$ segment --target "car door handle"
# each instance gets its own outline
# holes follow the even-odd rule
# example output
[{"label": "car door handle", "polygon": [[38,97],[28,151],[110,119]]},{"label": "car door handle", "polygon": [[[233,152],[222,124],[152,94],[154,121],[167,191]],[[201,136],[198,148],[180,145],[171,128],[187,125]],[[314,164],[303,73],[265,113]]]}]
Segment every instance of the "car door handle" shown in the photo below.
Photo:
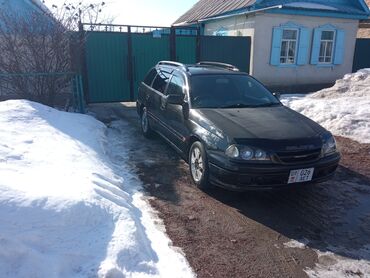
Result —
[{"label": "car door handle", "polygon": [[167,102],[167,97],[161,96],[161,103],[160,108],[161,110],[165,110]]}]

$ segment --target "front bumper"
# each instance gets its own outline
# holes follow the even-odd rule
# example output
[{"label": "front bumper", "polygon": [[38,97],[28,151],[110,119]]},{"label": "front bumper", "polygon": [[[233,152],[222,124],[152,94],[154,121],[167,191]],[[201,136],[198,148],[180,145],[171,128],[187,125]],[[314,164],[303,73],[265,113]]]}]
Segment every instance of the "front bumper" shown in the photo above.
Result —
[{"label": "front bumper", "polygon": [[[241,165],[232,170],[221,167],[211,162],[209,163],[210,175],[210,182],[218,186],[233,190],[241,191],[248,190],[262,190],[287,187],[296,187],[300,185],[323,182],[331,178],[334,174],[340,160],[340,155],[338,153],[315,162],[290,165],[270,164],[263,165],[259,164]],[[288,180],[291,170],[306,169],[309,168],[315,168],[312,180],[308,182],[288,184]]]}]

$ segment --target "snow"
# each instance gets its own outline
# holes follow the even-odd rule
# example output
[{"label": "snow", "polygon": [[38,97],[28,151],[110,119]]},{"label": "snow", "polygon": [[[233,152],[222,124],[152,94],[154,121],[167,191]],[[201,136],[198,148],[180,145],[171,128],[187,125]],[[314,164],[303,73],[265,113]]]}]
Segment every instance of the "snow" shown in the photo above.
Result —
[{"label": "snow", "polygon": [[[101,123],[90,116],[63,112],[30,101],[19,100],[0,102],[0,277],[175,277],[195,277],[181,250],[171,247],[171,242],[165,233],[164,226],[151,208],[142,192],[139,180],[130,170],[126,151],[118,138]],[[114,161],[113,153],[120,154],[128,162],[123,165]]]},{"label": "snow", "polygon": [[370,143],[370,69],[364,69],[352,74],[345,75],[343,79],[338,80],[333,87],[308,95],[284,95],[281,100],[283,104],[301,113],[317,122],[336,135],[348,137],[361,143]]},{"label": "snow", "polygon": [[288,242],[284,243],[284,247],[289,248],[305,249],[307,245],[310,242],[305,238],[300,241],[294,240],[292,240]]},{"label": "snow", "polygon": [[[331,246],[327,247],[328,251],[322,251],[315,249],[311,249],[316,252],[318,256],[318,262],[316,263],[314,268],[306,268],[305,271],[310,278],[326,278],[349,277],[370,277],[370,261],[367,259],[370,251],[370,245],[368,245],[359,250],[345,250]],[[298,241],[296,240],[291,240],[283,245],[287,248],[294,248],[303,249],[308,248],[309,241],[306,239]],[[342,256],[337,254],[346,254]]]},{"label": "snow", "polygon": [[299,8],[312,9],[325,10],[338,11],[338,9],[327,5],[318,4],[314,3],[297,2],[293,2],[293,3],[286,4],[283,6],[290,7]]}]

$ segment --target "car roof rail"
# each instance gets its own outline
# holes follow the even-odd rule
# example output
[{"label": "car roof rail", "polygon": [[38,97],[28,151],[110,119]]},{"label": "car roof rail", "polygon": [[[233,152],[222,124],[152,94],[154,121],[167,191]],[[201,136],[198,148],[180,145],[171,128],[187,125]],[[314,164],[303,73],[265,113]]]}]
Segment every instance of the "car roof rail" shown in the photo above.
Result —
[{"label": "car roof rail", "polygon": [[188,71],[188,67],[184,64],[178,62],[170,61],[161,61],[156,65],[164,65],[171,66],[180,67],[186,70],[187,71]]},{"label": "car roof rail", "polygon": [[198,62],[197,65],[202,66],[209,66],[218,67],[233,71],[241,71],[238,68],[233,65],[224,63],[216,62],[200,61],[202,62]]}]

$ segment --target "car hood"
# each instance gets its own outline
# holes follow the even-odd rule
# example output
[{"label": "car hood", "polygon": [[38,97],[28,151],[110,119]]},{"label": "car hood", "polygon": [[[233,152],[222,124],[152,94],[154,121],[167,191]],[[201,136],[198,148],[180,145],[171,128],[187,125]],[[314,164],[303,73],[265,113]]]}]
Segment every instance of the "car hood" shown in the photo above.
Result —
[{"label": "car hood", "polygon": [[230,109],[199,109],[198,111],[201,115],[212,123],[217,129],[222,131],[230,140],[247,139],[285,140],[306,139],[316,137],[316,138],[327,131],[316,123],[300,114],[284,106],[279,106],[275,107],[264,107],[252,108]]}]

